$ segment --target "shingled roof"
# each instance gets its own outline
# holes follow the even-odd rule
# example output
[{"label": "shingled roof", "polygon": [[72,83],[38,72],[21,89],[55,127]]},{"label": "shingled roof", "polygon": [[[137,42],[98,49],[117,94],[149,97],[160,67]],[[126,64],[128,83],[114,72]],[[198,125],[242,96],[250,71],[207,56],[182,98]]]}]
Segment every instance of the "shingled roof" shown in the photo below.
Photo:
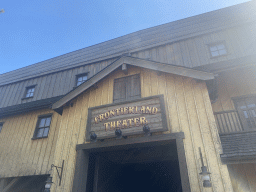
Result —
[{"label": "shingled roof", "polygon": [[158,26],[142,30],[95,45],[88,47],[69,53],[47,60],[13,71],[0,75],[0,85],[2,85],[30,78],[51,73],[57,71],[83,65],[90,63],[117,57],[125,53],[131,53],[150,48],[197,36],[207,33],[209,33],[251,22],[256,21],[255,3],[254,1],[245,3],[225,8],[207,13],[172,22]]},{"label": "shingled roof", "polygon": [[15,115],[36,110],[48,108],[51,108],[53,103],[54,103],[63,97],[64,96],[56,96],[58,97],[54,97],[46,99],[30,102],[16,105],[3,108],[0,108],[0,118],[12,115]]},{"label": "shingled roof", "polygon": [[253,131],[249,132],[241,132],[225,134],[221,134],[220,137],[223,149],[223,154],[221,154],[221,158],[223,162],[223,163],[227,164],[236,163],[255,162],[256,160],[256,131]]}]

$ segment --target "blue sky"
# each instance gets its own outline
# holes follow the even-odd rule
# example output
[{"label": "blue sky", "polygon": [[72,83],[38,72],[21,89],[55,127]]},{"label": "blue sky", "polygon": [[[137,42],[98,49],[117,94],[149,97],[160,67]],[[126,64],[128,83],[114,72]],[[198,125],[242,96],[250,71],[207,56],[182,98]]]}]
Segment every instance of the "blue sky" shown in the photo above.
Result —
[{"label": "blue sky", "polygon": [[171,0],[104,0],[39,0],[35,1],[29,0],[2,0],[0,3],[0,9],[5,8],[5,13],[0,14],[0,74],[10,71],[45,60],[70,52],[121,36],[140,30],[203,13],[249,1],[247,0]]}]

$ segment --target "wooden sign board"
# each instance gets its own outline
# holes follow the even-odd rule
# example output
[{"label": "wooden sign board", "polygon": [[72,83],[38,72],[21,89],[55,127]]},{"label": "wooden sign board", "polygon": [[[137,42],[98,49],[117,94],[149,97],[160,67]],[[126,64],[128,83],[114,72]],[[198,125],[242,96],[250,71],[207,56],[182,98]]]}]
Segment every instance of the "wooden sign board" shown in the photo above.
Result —
[{"label": "wooden sign board", "polygon": [[97,135],[98,139],[110,138],[115,137],[115,129],[121,129],[123,136],[138,134],[143,134],[143,126],[147,124],[150,128],[150,131],[153,132],[165,131],[168,129],[167,126],[165,110],[163,94],[158,96],[154,96],[135,100],[100,106],[94,107],[88,109],[87,132],[87,141],[89,141],[90,136],[90,132],[94,131]]}]

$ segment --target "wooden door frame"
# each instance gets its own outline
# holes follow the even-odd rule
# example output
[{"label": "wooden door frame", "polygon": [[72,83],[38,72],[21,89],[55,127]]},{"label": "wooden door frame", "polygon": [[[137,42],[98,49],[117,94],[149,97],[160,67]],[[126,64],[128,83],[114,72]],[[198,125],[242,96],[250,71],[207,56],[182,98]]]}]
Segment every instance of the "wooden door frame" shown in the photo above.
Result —
[{"label": "wooden door frame", "polygon": [[183,139],[185,138],[183,131],[178,133],[164,134],[147,137],[141,137],[124,139],[111,141],[107,141],[92,143],[81,144],[76,146],[77,153],[75,171],[73,183],[73,187],[72,191],[77,192],[86,192],[87,174],[88,170],[89,158],[90,153],[95,152],[102,152],[118,150],[126,150],[131,148],[146,147],[158,145],[169,144],[172,142],[176,142],[178,157],[182,189],[183,192],[191,192],[190,186],[187,166],[184,147]]}]

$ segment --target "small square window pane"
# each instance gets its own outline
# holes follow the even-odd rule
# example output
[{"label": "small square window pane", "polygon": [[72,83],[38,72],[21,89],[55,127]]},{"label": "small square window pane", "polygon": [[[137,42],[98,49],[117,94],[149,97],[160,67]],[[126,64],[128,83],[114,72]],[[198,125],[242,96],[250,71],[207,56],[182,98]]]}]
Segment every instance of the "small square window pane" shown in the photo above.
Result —
[{"label": "small square window pane", "polygon": [[219,56],[219,55],[218,51],[213,51],[215,52],[211,52],[212,56],[212,57]]},{"label": "small square window pane", "polygon": [[39,127],[44,127],[46,119],[47,118],[42,118],[40,121]]},{"label": "small square window pane", "polygon": [[45,128],[44,130],[43,137],[44,137],[48,136],[49,128]]},{"label": "small square window pane", "polygon": [[44,129],[42,128],[43,129],[38,129],[37,136],[38,138],[43,136]]},{"label": "small square window pane", "polygon": [[77,86],[79,86],[82,82],[80,80],[78,83],[77,81]]},{"label": "small square window pane", "polygon": [[50,126],[51,118],[52,117],[48,117],[46,120],[45,125],[45,127]]},{"label": "small square window pane", "polygon": [[226,49],[225,48],[224,44],[219,44],[221,45],[217,45],[218,50],[222,49]]},{"label": "small square window pane", "polygon": [[30,97],[30,93],[28,93],[27,92],[26,97]]},{"label": "small square window pane", "polygon": [[226,50],[224,48],[223,50],[219,50],[219,55],[223,55],[227,54]]},{"label": "small square window pane", "polygon": [[211,46],[210,49],[210,51],[217,51],[217,47],[215,46]]},{"label": "small square window pane", "polygon": [[86,81],[87,80],[87,76],[83,76],[83,81]]},{"label": "small square window pane", "polygon": [[82,77],[79,77],[77,81],[82,81]]}]

